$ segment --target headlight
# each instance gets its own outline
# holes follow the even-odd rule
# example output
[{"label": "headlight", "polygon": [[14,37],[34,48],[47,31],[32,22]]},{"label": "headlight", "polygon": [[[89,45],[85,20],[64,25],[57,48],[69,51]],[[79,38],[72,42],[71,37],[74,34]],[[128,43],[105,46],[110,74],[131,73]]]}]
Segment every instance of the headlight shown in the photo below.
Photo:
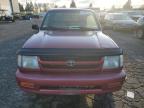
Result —
[{"label": "headlight", "polygon": [[103,69],[111,69],[116,68],[123,67],[123,55],[119,55],[121,56],[105,56],[104,58]]},{"label": "headlight", "polygon": [[37,56],[24,56],[18,55],[18,66],[24,68],[36,69],[40,68],[39,67]]}]

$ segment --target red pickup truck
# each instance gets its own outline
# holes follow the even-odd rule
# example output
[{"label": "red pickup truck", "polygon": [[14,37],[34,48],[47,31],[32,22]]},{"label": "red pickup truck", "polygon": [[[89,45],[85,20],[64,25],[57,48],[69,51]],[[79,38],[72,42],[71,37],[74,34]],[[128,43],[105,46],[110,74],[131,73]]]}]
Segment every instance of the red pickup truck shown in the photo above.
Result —
[{"label": "red pickup truck", "polygon": [[108,36],[102,33],[100,25],[95,14],[92,10],[84,9],[53,9],[48,11],[40,27],[39,28],[37,24],[32,26],[33,29],[39,30],[39,32],[26,41],[24,45],[18,52],[18,68],[16,73],[16,77],[18,84],[23,91],[30,92],[41,94],[62,94],[66,95],[73,94],[102,94],[116,91],[121,89],[122,85],[125,80],[126,74],[123,68],[123,53],[122,49],[118,47],[116,43]]}]

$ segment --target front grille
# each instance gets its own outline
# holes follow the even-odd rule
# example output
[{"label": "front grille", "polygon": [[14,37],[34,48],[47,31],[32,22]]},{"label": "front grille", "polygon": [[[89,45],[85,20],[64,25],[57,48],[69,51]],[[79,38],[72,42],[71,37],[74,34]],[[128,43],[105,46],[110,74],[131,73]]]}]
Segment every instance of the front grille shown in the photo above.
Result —
[{"label": "front grille", "polygon": [[40,59],[43,61],[65,61],[71,59],[82,61],[97,61],[101,58],[99,57],[97,57],[93,55],[86,56],[82,55],[78,56],[80,55],[54,55],[50,56],[52,55],[48,56],[44,55],[45,56],[40,56]]},{"label": "front grille", "polygon": [[39,63],[42,71],[47,72],[64,72],[68,71],[73,72],[92,72],[99,71],[99,73],[102,66],[102,62],[103,63],[102,57],[95,56],[94,54],[91,54],[87,52],[86,54],[84,53],[72,53],[61,55],[63,54],[57,55],[58,54],[47,55],[43,55],[39,56]]},{"label": "front grille", "polygon": [[88,69],[95,68],[99,67],[99,64],[96,64],[96,63],[92,65],[86,64],[85,65],[79,64],[80,65],[76,64],[74,65],[76,66],[67,66],[67,63],[60,64],[58,65],[54,65],[50,63],[51,64],[42,64],[40,65],[44,68],[55,69],[53,68],[60,69],[65,69],[63,68],[67,69],[65,68],[70,69]]}]

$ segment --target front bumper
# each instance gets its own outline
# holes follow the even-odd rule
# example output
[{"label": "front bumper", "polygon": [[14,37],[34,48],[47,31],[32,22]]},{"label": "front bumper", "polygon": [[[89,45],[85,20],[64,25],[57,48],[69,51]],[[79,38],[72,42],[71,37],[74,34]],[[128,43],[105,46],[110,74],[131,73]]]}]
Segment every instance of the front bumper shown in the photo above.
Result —
[{"label": "front bumper", "polygon": [[21,73],[18,69],[16,73],[16,78],[19,85],[21,89],[27,92],[31,92],[39,94],[57,94],[66,95],[85,94],[100,94],[117,91],[117,90],[121,89],[122,85],[125,80],[126,74],[124,71],[117,73],[91,74],[79,74],[75,75],[71,74],[64,75],[58,74],[52,74],[48,75],[38,74],[31,74]]}]

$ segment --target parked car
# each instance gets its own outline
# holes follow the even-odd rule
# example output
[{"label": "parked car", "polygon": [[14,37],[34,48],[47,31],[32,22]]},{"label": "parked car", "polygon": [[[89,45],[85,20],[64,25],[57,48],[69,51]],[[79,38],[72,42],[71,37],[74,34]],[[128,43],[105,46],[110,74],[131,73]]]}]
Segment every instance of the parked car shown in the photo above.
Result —
[{"label": "parked car", "polygon": [[8,21],[15,22],[15,20],[13,16],[14,15],[10,15],[6,14],[6,11],[8,10],[1,9],[0,12],[0,21]]},{"label": "parked car", "polygon": [[39,15],[40,18],[44,18],[44,16],[45,16],[47,12],[40,12]]},{"label": "parked car", "polygon": [[123,52],[121,48],[108,36],[102,33],[99,23],[97,19],[94,11],[87,9],[53,9],[48,11],[46,15],[40,28],[36,25],[33,25],[32,28],[39,31],[38,33],[33,35],[30,39],[28,39],[21,49],[17,52],[18,58],[18,66],[16,74],[16,77],[18,84],[23,91],[41,94],[62,94],[66,95],[73,94],[103,94],[116,91],[120,89],[125,80],[126,74],[123,68]]},{"label": "parked car", "polygon": [[22,15],[22,20],[30,20],[32,18],[32,14],[24,14],[26,15]]},{"label": "parked car", "polygon": [[108,27],[112,28],[114,30],[134,30],[139,26],[138,23],[131,19],[128,15],[121,13],[110,13],[106,15],[105,18],[105,26]]},{"label": "parked car", "polygon": [[22,16],[21,13],[13,13],[14,19],[17,20],[22,20]]},{"label": "parked car", "polygon": [[140,26],[144,26],[144,16],[140,17],[137,21],[137,22]]},{"label": "parked car", "polygon": [[24,15],[22,15],[22,19],[25,20],[31,20],[29,19],[34,18],[39,19],[39,15],[31,13],[27,13]]},{"label": "parked car", "polygon": [[139,18],[144,16],[144,13],[141,11],[128,11],[124,12],[127,13],[133,20],[137,21]]},{"label": "parked car", "polygon": [[138,24],[140,25],[136,32],[136,36],[139,38],[144,38],[144,16],[142,17],[140,17],[137,21]]}]

